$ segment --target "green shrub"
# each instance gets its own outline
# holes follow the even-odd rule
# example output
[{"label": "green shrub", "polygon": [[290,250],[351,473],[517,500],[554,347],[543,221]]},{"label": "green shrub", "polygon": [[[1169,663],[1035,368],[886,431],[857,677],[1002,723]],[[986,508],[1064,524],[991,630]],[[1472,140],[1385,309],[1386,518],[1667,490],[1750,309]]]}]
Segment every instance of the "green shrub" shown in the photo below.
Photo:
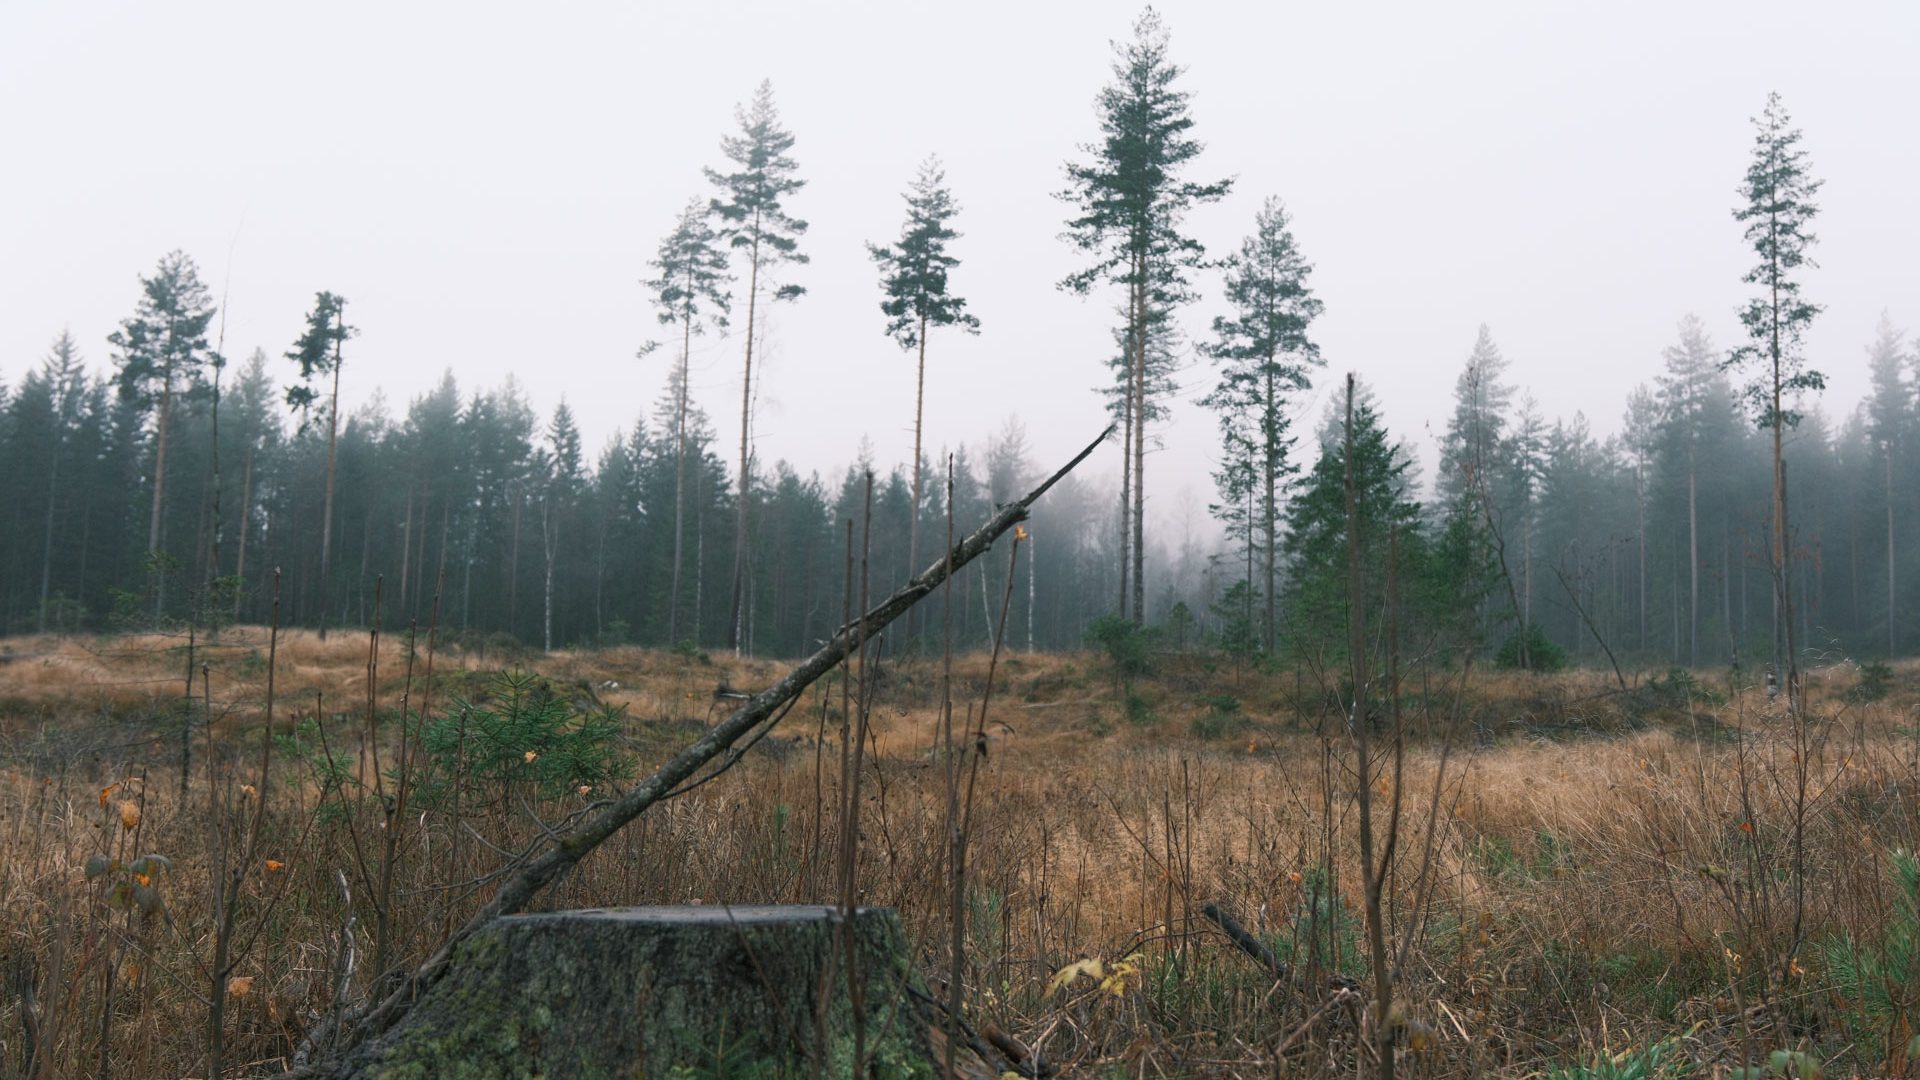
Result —
[{"label": "green shrub", "polygon": [[[1538,625],[1529,623],[1523,630],[1516,630],[1502,644],[1495,657],[1496,666],[1506,669],[1523,669],[1538,672],[1556,672],[1566,669],[1567,657],[1564,649],[1550,639]],[[1523,659],[1522,642],[1526,645]]]},{"label": "green shrub", "polygon": [[1884,699],[1892,689],[1893,671],[1887,663],[1880,661],[1870,661],[1859,666],[1859,682],[1846,693],[1847,700],[1855,702],[1876,702]]},{"label": "green shrub", "polygon": [[1194,719],[1190,725],[1190,733],[1197,738],[1210,741],[1236,734],[1245,727],[1246,721],[1240,710],[1240,701],[1231,694],[1206,695],[1199,700],[1208,707],[1208,712]]},{"label": "green shrub", "polygon": [[456,785],[484,803],[504,798],[510,787],[530,788],[541,797],[549,798],[631,777],[633,761],[618,745],[622,712],[614,708],[579,709],[543,677],[531,674],[501,672],[491,676],[484,700],[456,699],[446,714],[430,721],[422,735],[427,757],[420,797],[429,804],[450,797]]},{"label": "green shrub", "polygon": [[1221,693],[1204,696],[1200,699],[1200,703],[1207,706],[1213,712],[1225,715],[1238,714],[1241,708],[1241,703],[1236,697],[1230,694]]},{"label": "green shrub", "polygon": [[1085,633],[1086,642],[1107,657],[1120,681],[1130,684],[1132,679],[1149,673],[1150,638],[1145,629],[1124,616],[1106,614],[1089,625]]},{"label": "green shrub", "polygon": [[1124,698],[1125,709],[1128,721],[1138,727],[1150,726],[1158,719],[1150,704],[1144,696],[1134,691],[1127,691]]},{"label": "green shrub", "polygon": [[1842,1019],[1867,1044],[1891,1027],[1920,1019],[1920,939],[1920,861],[1911,850],[1895,850],[1889,859],[1896,900],[1877,936],[1858,940],[1849,935],[1833,936],[1817,946],[1828,977],[1840,997],[1851,1004]]}]

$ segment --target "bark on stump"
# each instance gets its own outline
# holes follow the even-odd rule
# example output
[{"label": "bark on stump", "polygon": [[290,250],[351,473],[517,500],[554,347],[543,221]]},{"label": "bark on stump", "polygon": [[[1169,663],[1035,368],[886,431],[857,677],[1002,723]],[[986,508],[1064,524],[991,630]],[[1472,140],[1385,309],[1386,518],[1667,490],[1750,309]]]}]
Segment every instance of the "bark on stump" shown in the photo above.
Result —
[{"label": "bark on stump", "polygon": [[838,908],[799,906],[649,907],[583,910],[502,917],[477,933],[456,952],[448,970],[394,1029],[348,1056],[331,1075],[372,1080],[499,1078],[850,1077],[854,1066],[856,1016],[864,1022],[864,1076],[889,1078],[930,1077],[936,1073],[921,990],[911,970],[908,946],[896,913],[886,909],[859,909],[852,920],[860,1009],[848,989],[844,945],[837,945]]}]

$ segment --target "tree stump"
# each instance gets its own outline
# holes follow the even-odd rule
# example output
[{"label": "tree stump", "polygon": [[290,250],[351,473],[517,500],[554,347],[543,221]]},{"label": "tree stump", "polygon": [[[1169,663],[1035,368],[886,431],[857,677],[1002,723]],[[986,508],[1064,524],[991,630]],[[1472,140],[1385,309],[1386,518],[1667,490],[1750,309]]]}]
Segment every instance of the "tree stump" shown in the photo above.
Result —
[{"label": "tree stump", "polygon": [[844,945],[836,945],[841,911],[827,906],[690,906],[580,910],[502,917],[458,948],[448,969],[393,1029],[349,1055],[332,1076],[385,1080],[495,1078],[852,1077],[858,1027],[862,1031],[864,1077],[932,1077],[936,1072],[922,990],[914,980],[907,943],[896,913],[887,909],[858,909],[851,921],[856,978],[849,993]]}]

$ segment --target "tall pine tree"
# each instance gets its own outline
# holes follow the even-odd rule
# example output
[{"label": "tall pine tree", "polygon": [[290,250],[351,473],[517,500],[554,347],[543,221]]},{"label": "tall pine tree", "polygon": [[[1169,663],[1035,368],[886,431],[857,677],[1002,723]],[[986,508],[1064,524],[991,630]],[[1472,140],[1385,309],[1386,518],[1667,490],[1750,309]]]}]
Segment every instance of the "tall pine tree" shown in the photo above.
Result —
[{"label": "tall pine tree", "polygon": [[683,341],[677,372],[671,382],[676,396],[672,424],[675,452],[674,540],[668,610],[668,638],[676,644],[680,639],[681,586],[685,539],[689,370],[692,339],[710,327],[726,329],[731,301],[725,251],[717,246],[717,236],[707,221],[709,207],[696,198],[684,208],[674,228],[663,241],[652,265],[659,275],[649,283],[662,325],[679,325]]},{"label": "tall pine tree", "polygon": [[1230,179],[1204,183],[1180,180],[1181,173],[1204,149],[1193,136],[1188,93],[1174,86],[1183,69],[1170,61],[1168,32],[1151,6],[1135,21],[1133,40],[1115,46],[1114,79],[1097,97],[1102,139],[1083,148],[1089,160],[1066,165],[1068,186],[1059,196],[1075,207],[1063,238],[1094,261],[1061,281],[1062,287],[1083,294],[1100,282],[1124,287],[1127,294],[1125,395],[1120,560],[1121,615],[1127,615],[1130,588],[1132,619],[1144,622],[1144,466],[1150,327],[1193,295],[1187,274],[1204,260],[1204,246],[1181,231],[1185,215],[1193,206],[1220,199],[1231,187]]},{"label": "tall pine tree", "polygon": [[326,408],[328,434],[320,542],[319,637],[326,639],[328,610],[331,601],[334,492],[339,431],[338,402],[343,343],[356,332],[344,322],[345,298],[324,290],[316,295],[314,306],[307,316],[307,327],[286,356],[299,367],[299,382],[286,390],[287,403],[301,413],[304,427],[319,396],[312,384],[316,377],[327,377],[331,384]]},{"label": "tall pine tree", "polygon": [[1799,696],[1791,565],[1792,552],[1784,452],[1784,433],[1802,418],[1794,407],[1799,394],[1824,388],[1824,374],[1808,366],[1801,349],[1805,331],[1822,308],[1804,299],[1797,273],[1810,263],[1807,253],[1816,238],[1809,228],[1819,209],[1813,201],[1823,183],[1811,176],[1800,138],[1778,93],[1773,93],[1758,119],[1752,156],[1739,191],[1743,202],[1732,211],[1758,261],[1741,279],[1760,290],[1738,313],[1750,340],[1730,353],[1725,364],[1753,372],[1745,392],[1759,425],[1769,430],[1772,439],[1773,489],[1771,557],[1776,599],[1775,662],[1785,679],[1789,709],[1798,714]]},{"label": "tall pine tree", "polygon": [[979,333],[979,320],[966,310],[966,301],[949,290],[949,273],[959,263],[946,246],[960,235],[950,225],[958,210],[937,157],[927,159],[906,195],[907,216],[900,239],[893,246],[869,246],[869,252],[881,271],[882,313],[887,317],[886,332],[904,349],[917,351],[917,365],[909,531],[907,548],[910,573],[918,573],[918,542],[923,494],[923,423],[927,335],[931,327],[957,326],[971,333]]},{"label": "tall pine tree", "polygon": [[162,258],[153,276],[141,278],[142,297],[135,311],[108,340],[116,348],[116,379],[122,396],[143,415],[152,412],[154,433],[150,517],[146,551],[156,616],[164,611],[166,570],[163,527],[165,510],[169,443],[176,394],[197,387],[201,369],[212,359],[206,334],[216,309],[192,259],[177,249]]},{"label": "tall pine tree", "polygon": [[[1312,269],[1298,250],[1283,203],[1270,197],[1257,215],[1255,231],[1228,262],[1225,289],[1233,313],[1214,319],[1215,342],[1206,350],[1221,367],[1219,383],[1204,401],[1219,413],[1223,445],[1222,466],[1215,476],[1223,501],[1216,511],[1241,522],[1249,552],[1257,547],[1262,557],[1263,647],[1270,652],[1275,648],[1280,496],[1298,467],[1288,458],[1292,443],[1289,408],[1293,395],[1309,387],[1311,369],[1322,364],[1318,349],[1307,333],[1323,306],[1306,284]],[[1250,518],[1240,507],[1249,501],[1254,505]]]},{"label": "tall pine tree", "polygon": [[[708,179],[721,190],[710,206],[721,220],[720,236],[733,248],[745,254],[748,269],[747,320],[742,395],[740,455],[736,504],[734,567],[727,645],[738,653],[741,647],[748,580],[748,526],[751,486],[751,417],[754,345],[760,331],[758,301],[766,284],[761,278],[784,262],[805,263],[809,258],[798,250],[798,238],[806,232],[807,223],[786,213],[785,200],[804,186],[790,153],[795,137],[781,125],[768,80],[761,82],[749,106],[735,110],[740,133],[722,139],[722,150],[735,171],[707,170]],[[805,293],[801,286],[785,284],[772,288],[771,300],[794,300]]]}]

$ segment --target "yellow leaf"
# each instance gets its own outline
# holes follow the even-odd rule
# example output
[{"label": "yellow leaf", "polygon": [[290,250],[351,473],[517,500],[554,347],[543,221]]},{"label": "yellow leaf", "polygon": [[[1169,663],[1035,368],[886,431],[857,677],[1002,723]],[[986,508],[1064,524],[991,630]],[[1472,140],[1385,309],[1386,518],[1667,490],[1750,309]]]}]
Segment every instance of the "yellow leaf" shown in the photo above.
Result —
[{"label": "yellow leaf", "polygon": [[1139,973],[1139,964],[1143,958],[1141,953],[1136,952],[1116,962],[1110,967],[1107,977],[1101,981],[1100,989],[1117,997],[1124,997],[1129,987],[1129,980],[1133,980]]},{"label": "yellow leaf", "polygon": [[1059,970],[1051,979],[1045,991],[1050,995],[1072,982],[1082,974],[1096,980],[1105,978],[1105,966],[1099,958],[1090,958],[1078,961]]},{"label": "yellow leaf", "polygon": [[530,764],[534,762],[538,756],[537,752],[528,749],[523,756],[525,762]]},{"label": "yellow leaf", "polygon": [[577,789],[577,794],[584,796],[589,795],[593,790],[591,785],[582,784]]},{"label": "yellow leaf", "polygon": [[286,865],[281,861],[268,858],[265,862],[265,869],[269,872],[277,872],[283,870]]},{"label": "yellow leaf", "polygon": [[103,787],[100,792],[99,799],[99,804],[103,809],[107,806],[111,795],[120,787],[120,783],[116,782]]},{"label": "yellow leaf", "polygon": [[246,996],[251,992],[254,976],[234,976],[229,979],[227,986],[227,991],[229,995],[237,998]]},{"label": "yellow leaf", "polygon": [[250,800],[257,797],[258,793],[257,789],[254,785],[248,784],[243,784],[240,789],[244,800]]},{"label": "yellow leaf", "polygon": [[139,825],[141,818],[141,811],[138,804],[129,800],[121,800],[118,804],[118,810],[124,829],[131,830]]}]

